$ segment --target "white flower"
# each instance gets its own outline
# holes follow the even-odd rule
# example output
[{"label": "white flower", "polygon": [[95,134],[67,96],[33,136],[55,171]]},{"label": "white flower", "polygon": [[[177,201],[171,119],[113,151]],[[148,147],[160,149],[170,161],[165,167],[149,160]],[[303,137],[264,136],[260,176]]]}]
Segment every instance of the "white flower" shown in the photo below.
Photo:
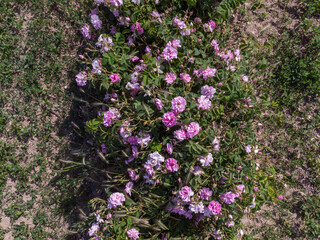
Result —
[{"label": "white flower", "polygon": [[252,203],[252,204],[248,206],[251,208],[255,208],[256,204],[255,202],[255,198],[253,198]]},{"label": "white flower", "polygon": [[147,164],[151,164],[150,165],[158,168],[162,166],[159,165],[165,160],[163,156],[159,154],[159,153],[157,150],[156,152],[149,154],[149,155],[148,159]]},{"label": "white flower", "polygon": [[257,144],[254,148],[254,152],[256,155],[259,151],[258,146]]},{"label": "white flower", "polygon": [[210,152],[206,157],[202,157],[201,155],[200,160],[200,161],[203,167],[204,166],[210,166],[210,162],[211,164],[213,160],[212,154]]},{"label": "white flower", "polygon": [[190,204],[189,208],[192,212],[197,213],[204,213],[204,206],[202,202],[197,203],[199,204],[193,204],[195,203]]}]

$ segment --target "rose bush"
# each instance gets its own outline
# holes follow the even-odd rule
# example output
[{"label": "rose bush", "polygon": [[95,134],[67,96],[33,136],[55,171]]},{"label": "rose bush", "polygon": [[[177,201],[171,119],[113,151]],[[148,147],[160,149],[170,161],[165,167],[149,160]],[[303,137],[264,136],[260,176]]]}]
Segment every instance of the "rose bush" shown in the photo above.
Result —
[{"label": "rose bush", "polygon": [[259,159],[260,153],[257,147],[251,152],[251,147],[255,142],[254,130],[259,123],[255,120],[260,115],[259,104],[254,94],[255,76],[253,70],[236,46],[228,45],[224,38],[222,29],[211,20],[206,22],[188,12],[175,13],[170,8],[161,13],[156,10],[166,7],[153,1],[131,1],[113,0],[109,2],[95,0],[98,7],[90,13],[91,24],[83,27],[83,35],[91,46],[90,50],[81,57],[86,68],[76,76],[78,85],[85,89],[86,84],[106,92],[96,118],[88,122],[86,128],[100,148],[100,155],[106,163],[99,167],[107,169],[110,174],[106,178],[107,199],[92,199],[92,205],[99,214],[87,234],[94,239],[170,239],[174,237],[183,237],[187,239],[203,239],[212,237],[216,239],[241,237],[242,233],[240,220],[244,213],[258,210],[263,202],[276,196],[268,185],[267,176],[259,168]]}]

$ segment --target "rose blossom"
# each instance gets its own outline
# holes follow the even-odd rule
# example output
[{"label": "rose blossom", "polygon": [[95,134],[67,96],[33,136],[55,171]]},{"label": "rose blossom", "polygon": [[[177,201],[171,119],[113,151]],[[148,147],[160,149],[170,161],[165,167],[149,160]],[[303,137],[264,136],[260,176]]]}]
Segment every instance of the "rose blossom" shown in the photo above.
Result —
[{"label": "rose blossom", "polygon": [[178,114],[176,113],[183,112],[185,110],[186,102],[186,101],[183,97],[179,96],[175,98],[171,101],[171,108],[172,106],[173,113]]},{"label": "rose blossom", "polygon": [[208,206],[208,208],[213,215],[217,215],[221,212],[222,208],[221,210],[221,204],[219,202],[215,201],[211,201]]},{"label": "rose blossom", "polygon": [[214,23],[211,19],[209,22],[204,24],[203,26],[206,32],[212,32],[215,27],[215,21]]},{"label": "rose blossom", "polygon": [[214,94],[216,93],[216,89],[211,86],[206,85],[202,87],[201,88],[201,94],[205,96],[210,99],[212,99]]},{"label": "rose blossom", "polygon": [[219,143],[220,145],[220,140],[216,137],[215,137],[212,143],[213,147],[214,145],[214,150],[217,151],[221,150],[220,149],[220,147]]},{"label": "rose blossom", "polygon": [[129,177],[130,177],[132,181],[136,181],[138,178],[138,177],[135,172],[134,170],[129,170],[128,173],[129,173]]},{"label": "rose blossom", "polygon": [[131,25],[130,30],[134,33],[136,29],[139,35],[140,35],[144,33],[144,30],[141,26],[139,22],[138,22],[135,24]]},{"label": "rose blossom", "polygon": [[158,153],[160,152],[156,151],[153,153],[149,154],[147,164],[153,167],[157,167],[155,168],[160,169],[161,167],[160,163],[161,164],[165,160],[163,156]]},{"label": "rose blossom", "polygon": [[204,172],[200,166],[194,166],[192,172],[194,175],[199,177],[200,175],[204,173]]},{"label": "rose blossom", "polygon": [[167,152],[170,156],[173,152],[173,147],[172,143],[168,143],[167,142],[166,147]]},{"label": "rose blossom", "polygon": [[185,29],[187,27],[184,21],[181,20],[176,17],[174,17],[173,20],[173,24],[174,26],[178,26],[179,29]]},{"label": "rose blossom", "polygon": [[111,74],[110,77],[111,81],[114,83],[120,82],[120,76],[119,75],[115,73],[116,74]]},{"label": "rose blossom", "polygon": [[178,40],[174,39],[173,41],[172,39],[172,45],[174,48],[181,47],[180,42],[180,40]]},{"label": "rose blossom", "polygon": [[85,24],[82,28],[82,34],[84,38],[91,39],[90,28],[90,26],[86,24],[86,26]]},{"label": "rose blossom", "polygon": [[135,239],[139,239],[139,231],[134,228],[133,228],[127,231],[127,233],[128,237],[131,238]]},{"label": "rose blossom", "polygon": [[166,84],[172,84],[176,79],[176,78],[175,74],[174,74],[170,72],[165,74],[167,75],[166,76],[164,80],[168,83]]},{"label": "rose blossom", "polygon": [[177,165],[177,160],[173,158],[168,158],[166,161],[166,167],[169,171],[174,172],[178,171],[179,167],[178,163]]},{"label": "rose blossom", "polygon": [[236,196],[237,195],[232,192],[228,192],[226,193],[225,193],[220,196],[220,200],[227,204],[230,204],[234,202],[236,197]]},{"label": "rose blossom", "polygon": [[209,201],[209,199],[212,195],[213,192],[208,188],[204,188],[200,190],[199,194],[201,199],[203,199]]},{"label": "rose blossom", "polygon": [[123,0],[110,0],[110,3],[115,6],[118,7],[122,5],[123,4]]},{"label": "rose blossom", "polygon": [[204,166],[210,166],[210,164],[213,160],[212,154],[210,152],[206,157],[202,157],[201,155],[200,160],[200,161],[203,167]]},{"label": "rose blossom", "polygon": [[134,184],[132,183],[134,182],[128,182],[125,187],[125,191],[130,197],[131,195],[131,190]]},{"label": "rose blossom", "polygon": [[206,70],[202,71],[203,78],[206,80],[209,78],[213,77],[215,74],[217,70],[215,69],[213,69],[209,67],[208,66]]},{"label": "rose blossom", "polygon": [[180,198],[185,202],[190,202],[191,199],[189,198],[194,195],[194,193],[190,187],[186,186],[184,186],[179,192]]},{"label": "rose blossom", "polygon": [[102,22],[99,18],[98,15],[94,14],[92,15],[91,16],[91,22],[93,26],[96,30],[101,28],[102,26]]},{"label": "rose blossom", "polygon": [[161,100],[156,98],[155,101],[154,100],[156,106],[158,110],[162,110],[163,106],[163,104]]},{"label": "rose blossom", "polygon": [[93,74],[97,74],[100,75],[101,73],[101,69],[100,71],[101,67],[101,60],[100,60],[96,58],[92,61],[92,68],[93,66],[92,72]]},{"label": "rose blossom", "polygon": [[107,112],[104,113],[103,121],[103,125],[107,127],[109,127],[113,124],[113,120],[115,119],[119,119],[121,116],[121,115],[118,110],[119,109],[114,108],[110,108]]},{"label": "rose blossom", "polygon": [[187,133],[182,129],[174,131],[174,137],[180,141],[182,141],[186,139],[187,139]]},{"label": "rose blossom", "polygon": [[201,128],[198,122],[193,122],[189,124],[187,128],[187,138],[192,138],[198,134]]},{"label": "rose blossom", "polygon": [[166,46],[168,47],[165,47],[162,53],[164,59],[168,61],[170,61],[174,59],[177,59],[178,52],[177,49],[174,48],[170,46]]},{"label": "rose blossom", "polygon": [[244,75],[241,75],[242,80],[243,80],[246,84],[249,80],[248,76]]},{"label": "rose blossom", "polygon": [[146,133],[139,132],[137,140],[138,145],[142,146],[146,146],[151,140],[151,138],[150,134]]},{"label": "rose blossom", "polygon": [[163,124],[167,127],[171,127],[175,126],[177,122],[177,118],[176,118],[174,113],[172,112],[168,112],[164,114],[162,120]]},{"label": "rose blossom", "polygon": [[251,147],[252,149],[251,145],[247,145],[246,147],[245,145],[245,151],[248,153],[252,152],[251,151]]},{"label": "rose blossom", "polygon": [[137,62],[139,59],[139,57],[135,56],[132,57],[131,56],[129,60],[132,62]]},{"label": "rose blossom", "polygon": [[213,47],[215,52],[218,52],[219,50],[219,45],[217,41],[216,40],[212,40],[211,44]]},{"label": "rose blossom", "polygon": [[189,83],[191,80],[191,78],[189,74],[185,73],[180,73],[180,78],[186,82]]},{"label": "rose blossom", "polygon": [[108,202],[108,207],[109,209],[114,208],[118,207],[116,206],[121,206],[125,200],[125,198],[124,194],[118,192],[111,194],[111,195]]},{"label": "rose blossom", "polygon": [[199,109],[205,110],[210,109],[211,105],[211,103],[210,98],[209,100],[206,96],[202,95],[198,98],[198,102],[197,107]]},{"label": "rose blossom", "polygon": [[200,202],[197,204],[194,203],[190,204],[189,208],[191,212],[198,213],[204,213],[204,206],[202,202]]},{"label": "rose blossom", "polygon": [[76,75],[76,81],[78,86],[85,86],[87,82],[87,74],[84,70],[83,72],[81,72]]}]

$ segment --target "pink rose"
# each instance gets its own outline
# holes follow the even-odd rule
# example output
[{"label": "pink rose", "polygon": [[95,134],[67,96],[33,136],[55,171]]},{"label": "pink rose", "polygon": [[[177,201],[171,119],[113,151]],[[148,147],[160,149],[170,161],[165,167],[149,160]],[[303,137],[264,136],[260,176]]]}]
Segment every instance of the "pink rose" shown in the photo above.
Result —
[{"label": "pink rose", "polygon": [[155,99],[155,101],[154,101],[156,106],[158,110],[162,110],[163,106],[163,104],[161,100],[159,99]]},{"label": "pink rose", "polygon": [[171,155],[173,152],[173,147],[172,143],[168,143],[167,142],[166,149],[169,155]]},{"label": "pink rose", "polygon": [[221,212],[222,208],[221,210],[221,204],[219,202],[215,201],[211,201],[208,206],[208,208],[213,215],[217,215]]},{"label": "pink rose", "polygon": [[175,98],[174,98],[171,103],[171,106],[174,113],[176,114],[180,112],[183,112],[185,110],[186,102],[186,101],[183,97],[179,96]]},{"label": "pink rose", "polygon": [[188,83],[191,81],[191,78],[189,74],[185,73],[181,73],[180,76],[181,79]]},{"label": "pink rose", "polygon": [[201,128],[199,124],[200,123],[194,122],[193,122],[189,124],[187,128],[187,136],[188,138],[192,138],[198,134]]},{"label": "pink rose", "polygon": [[179,192],[180,198],[185,202],[189,202],[191,201],[190,197],[194,195],[194,193],[190,187],[186,186],[182,188]]},{"label": "pink rose", "polygon": [[131,238],[135,239],[139,239],[139,231],[134,228],[133,228],[127,231],[127,233],[128,237]]},{"label": "pink rose", "polygon": [[164,114],[163,117],[162,121],[165,126],[167,127],[171,127],[175,126],[177,122],[177,118],[175,116],[173,112],[168,112]]},{"label": "pink rose", "polygon": [[134,184],[132,183],[134,182],[128,182],[125,187],[125,191],[130,197],[131,195],[131,190]]},{"label": "pink rose", "polygon": [[182,129],[174,131],[174,137],[180,141],[182,141],[186,139],[187,139],[187,133]]},{"label": "pink rose", "polygon": [[164,80],[168,83],[166,84],[172,84],[176,79],[176,78],[175,74],[174,74],[170,72],[165,74],[167,75],[166,76]]},{"label": "pink rose", "polygon": [[121,206],[125,200],[125,198],[124,194],[118,192],[111,194],[111,195],[108,202],[108,208],[116,208],[117,206]]},{"label": "pink rose", "polygon": [[111,74],[110,77],[111,81],[114,83],[120,82],[120,76],[117,74]]},{"label": "pink rose", "polygon": [[174,172],[178,171],[179,167],[178,163],[177,165],[177,160],[173,158],[168,158],[166,161],[166,167],[169,171]]}]

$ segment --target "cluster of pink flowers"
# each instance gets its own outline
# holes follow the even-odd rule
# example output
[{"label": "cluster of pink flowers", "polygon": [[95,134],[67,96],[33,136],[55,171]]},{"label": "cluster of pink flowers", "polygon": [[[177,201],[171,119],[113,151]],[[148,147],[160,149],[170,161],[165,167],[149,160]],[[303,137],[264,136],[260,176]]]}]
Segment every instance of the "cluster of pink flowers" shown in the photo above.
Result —
[{"label": "cluster of pink flowers", "polygon": [[215,69],[213,69],[209,67],[207,67],[207,69],[203,71],[202,70],[202,75],[205,80],[207,80],[209,78],[214,77],[217,70]]},{"label": "cluster of pink flowers", "polygon": [[83,72],[81,72],[76,75],[76,81],[78,86],[85,86],[87,82],[87,74],[84,70]]},{"label": "cluster of pink flowers", "polygon": [[213,162],[213,158],[211,153],[209,153],[206,157],[202,157],[201,155],[200,160],[202,166],[211,166],[209,165]]},{"label": "cluster of pink flowers", "polygon": [[116,193],[112,193],[109,199],[108,203],[108,207],[109,209],[116,208],[118,206],[122,206],[123,202],[125,201],[125,197],[124,194],[117,192]]},{"label": "cluster of pink flowers", "polygon": [[191,122],[189,125],[184,127],[179,130],[174,131],[174,136],[177,140],[182,141],[189,138],[190,139],[197,135],[200,131],[201,128],[198,122]]},{"label": "cluster of pink flowers", "polygon": [[127,231],[127,233],[128,237],[131,238],[135,239],[139,239],[139,231],[134,228],[133,228]]},{"label": "cluster of pink flowers", "polygon": [[189,74],[185,73],[180,73],[180,78],[187,83],[189,83],[191,80],[191,78]]},{"label": "cluster of pink flowers", "polygon": [[98,14],[98,10],[96,10],[91,16],[91,22],[93,26],[96,30],[101,28],[102,26],[102,22],[97,14]]},{"label": "cluster of pink flowers", "polygon": [[187,28],[187,27],[184,21],[181,20],[176,17],[174,17],[173,20],[173,25],[178,27],[178,28],[182,30],[183,29]]},{"label": "cluster of pink flowers", "polygon": [[171,73],[166,73],[166,76],[164,80],[169,84],[172,84],[176,79],[176,78],[175,74],[174,74],[170,72]]},{"label": "cluster of pink flowers", "polygon": [[175,48],[171,46],[169,46],[167,45],[164,49],[162,53],[163,58],[167,61],[170,61],[174,59],[177,59],[178,54],[178,50]]},{"label": "cluster of pink flowers", "polygon": [[192,200],[190,199],[194,194],[194,193],[190,187],[186,186],[185,186],[179,191],[179,195],[183,202],[189,202]]},{"label": "cluster of pink flowers", "polygon": [[98,41],[95,45],[99,48],[100,48],[100,52],[102,53],[107,52],[112,48],[114,44],[112,40],[112,38],[108,37],[103,37],[103,35],[101,34],[98,39]]},{"label": "cluster of pink flowers", "polygon": [[97,74],[100,75],[101,73],[101,61],[99,59],[95,58],[92,62],[92,72],[93,74]]},{"label": "cluster of pink flowers", "polygon": [[163,106],[163,104],[161,100],[156,98],[155,101],[154,100],[156,106],[159,111],[162,110]]},{"label": "cluster of pink flowers", "polygon": [[90,30],[90,26],[86,24],[86,26],[85,24],[82,28],[82,34],[84,38],[91,39],[92,35],[91,37]]},{"label": "cluster of pink flowers", "polygon": [[213,32],[213,31],[215,27],[216,26],[214,21],[210,20],[209,22],[204,24],[203,26],[205,30],[205,31],[209,32]]},{"label": "cluster of pink flowers", "polygon": [[123,3],[123,0],[110,0],[110,3],[116,7],[120,7]]},{"label": "cluster of pink flowers", "polygon": [[177,119],[174,113],[172,112],[168,112],[164,114],[162,120],[163,124],[167,127],[172,127],[176,125],[177,121]]},{"label": "cluster of pink flowers", "polygon": [[210,109],[211,105],[211,103],[210,99],[203,95],[202,95],[198,98],[198,102],[197,107],[199,109],[205,110]]},{"label": "cluster of pink flowers", "polygon": [[178,171],[179,167],[178,163],[177,165],[177,160],[173,158],[168,158],[166,161],[166,166],[167,170],[171,171],[169,172],[174,172]]},{"label": "cluster of pink flowers", "polygon": [[[134,69],[128,75],[122,71],[122,65],[109,75],[109,70],[101,68],[101,61],[96,57],[92,62],[92,73],[97,75],[104,74],[101,78],[109,77],[111,82],[122,84],[111,85],[117,93],[113,92],[107,93],[105,99],[108,103],[100,109],[99,116],[103,117],[103,125],[108,128],[115,124],[123,154],[127,157],[124,161],[128,166],[127,180],[122,193],[118,192],[111,194],[108,203],[108,208],[113,209],[123,205],[126,196],[135,195],[139,190],[133,191],[134,186],[138,188],[142,185],[136,181],[143,176],[145,183],[153,185],[162,183],[164,177],[177,180],[180,190],[173,189],[169,211],[183,216],[188,219],[194,218],[196,224],[210,216],[217,220],[221,216],[222,205],[234,203],[236,198],[242,199],[240,195],[245,191],[245,186],[241,184],[237,185],[234,189],[221,195],[213,196],[213,191],[203,185],[200,189],[197,185],[193,185],[193,180],[199,180],[206,177],[212,170],[214,156],[220,149],[220,136],[224,136],[224,129],[217,129],[218,135],[214,138],[210,147],[210,153],[206,156],[197,155],[197,166],[191,165],[187,170],[180,153],[186,153],[186,159],[190,157],[188,151],[181,150],[184,146],[182,141],[187,140],[192,148],[186,147],[190,152],[193,147],[191,139],[199,135],[202,126],[205,130],[201,133],[202,144],[209,139],[206,135],[210,132],[211,122],[200,121],[198,117],[210,115],[209,109],[218,108],[219,104],[223,104],[224,99],[219,97],[226,92],[221,88],[222,83],[218,83],[218,91],[212,86],[201,84],[204,83],[215,82],[217,71],[222,72],[220,65],[203,68],[199,66],[198,58],[192,49],[184,56],[177,50],[189,42],[187,38],[179,36],[175,38],[171,37],[164,48],[156,49],[154,44],[140,47],[137,56],[128,56],[130,69]],[[150,103],[154,104],[149,116],[152,120],[149,128],[142,128],[147,132],[154,133],[152,127],[160,121],[161,129],[166,132],[163,137],[154,136],[140,131],[141,125],[149,122],[143,122],[125,109],[123,114],[129,117],[120,123],[121,114],[118,109],[124,109],[122,103],[124,98],[129,104],[134,104],[144,98],[144,103]],[[112,5],[110,10],[117,19],[117,27],[130,28],[131,32],[127,29],[116,34],[125,34],[128,46],[134,46],[134,41],[145,31],[139,22],[132,21],[131,17],[121,16],[119,12],[122,8],[116,9],[123,4],[123,0],[95,0],[96,4]],[[176,31],[180,31],[181,35],[186,36],[195,31],[213,32],[216,26],[215,22],[211,20],[203,25],[200,18],[195,18],[193,23],[188,23],[176,17],[172,19]],[[221,62],[226,65],[228,70],[236,71],[239,65],[231,64],[241,60],[240,50],[221,52],[217,40],[212,40],[210,52],[221,58]],[[88,39],[97,39],[96,46],[102,54],[119,46],[114,46],[115,35],[92,35],[89,24],[82,27],[82,35]],[[176,96],[171,101],[171,110],[167,94],[161,95],[163,91],[157,91],[164,83],[152,82],[155,73],[168,84],[172,84],[176,81],[175,87],[179,85],[186,86],[183,92],[179,89],[171,91]],[[93,29],[101,29],[102,23],[98,15],[98,9],[94,9],[90,15]],[[86,85],[88,77],[84,70],[76,75],[76,81],[79,86]],[[152,12],[152,23],[162,22],[166,14]],[[127,233],[127,238],[139,239],[139,231],[132,227]],[[219,187],[227,187],[226,180],[231,180],[228,175],[224,175],[218,181]],[[189,169],[191,180],[184,182],[192,187],[184,186],[182,181],[185,174]],[[204,38],[197,33],[195,43],[201,45]],[[181,58],[181,66],[169,62],[178,58],[178,53]],[[192,91],[201,87],[201,93],[195,97],[194,93],[187,95]],[[234,221],[224,221],[226,226],[230,227],[234,226]],[[92,226],[92,237],[98,229],[99,225]],[[244,83],[250,81],[246,75],[240,75]],[[107,153],[107,147],[102,143],[101,148],[103,154]],[[244,146],[246,153],[251,153],[251,145]],[[112,25],[110,33],[115,34],[118,29]],[[130,0],[135,4],[140,4],[140,0]],[[245,103],[251,102],[251,98],[244,98]],[[222,138],[222,145],[227,145],[226,139]],[[123,85],[130,93],[122,91]],[[213,35],[204,33],[211,39]],[[151,78],[145,79],[151,72]],[[117,108],[111,108],[106,106],[116,106]],[[173,134],[169,138],[167,132]],[[165,71],[165,77],[160,75]],[[182,80],[176,82],[177,77]],[[197,121],[201,122],[201,127]],[[147,146],[152,141],[151,146]]]},{"label": "cluster of pink flowers", "polygon": [[232,192],[228,192],[226,193],[225,193],[220,196],[220,200],[227,204],[231,204],[236,200],[234,199],[238,196],[234,193]]},{"label": "cluster of pink flowers", "polygon": [[157,150],[156,152],[149,154],[147,162],[144,165],[144,167],[146,171],[144,178],[148,184],[152,184],[154,183],[153,176],[155,173],[154,168],[157,170],[162,170],[161,163],[163,163],[165,159],[164,158]]},{"label": "cluster of pink flowers", "polygon": [[119,119],[121,116],[120,111],[119,113],[118,109],[114,108],[110,108],[107,112],[104,113],[103,121],[103,125],[107,127],[109,127],[114,123],[112,122],[116,119]]},{"label": "cluster of pink flowers", "polygon": [[183,97],[179,96],[175,98],[171,101],[171,107],[174,114],[176,114],[180,113],[184,111],[186,106],[186,101]]},{"label": "cluster of pink flowers", "polygon": [[144,29],[142,28],[140,23],[138,22],[136,23],[131,25],[130,30],[134,33],[136,29],[139,35],[140,35],[144,33]]},{"label": "cluster of pink flowers", "polygon": [[219,202],[215,201],[211,201],[208,206],[208,208],[213,215],[219,215],[222,210],[221,205]]},{"label": "cluster of pink flowers", "polygon": [[120,80],[121,80],[119,75],[117,74],[112,74],[109,76],[112,82],[115,83],[120,82]]}]

